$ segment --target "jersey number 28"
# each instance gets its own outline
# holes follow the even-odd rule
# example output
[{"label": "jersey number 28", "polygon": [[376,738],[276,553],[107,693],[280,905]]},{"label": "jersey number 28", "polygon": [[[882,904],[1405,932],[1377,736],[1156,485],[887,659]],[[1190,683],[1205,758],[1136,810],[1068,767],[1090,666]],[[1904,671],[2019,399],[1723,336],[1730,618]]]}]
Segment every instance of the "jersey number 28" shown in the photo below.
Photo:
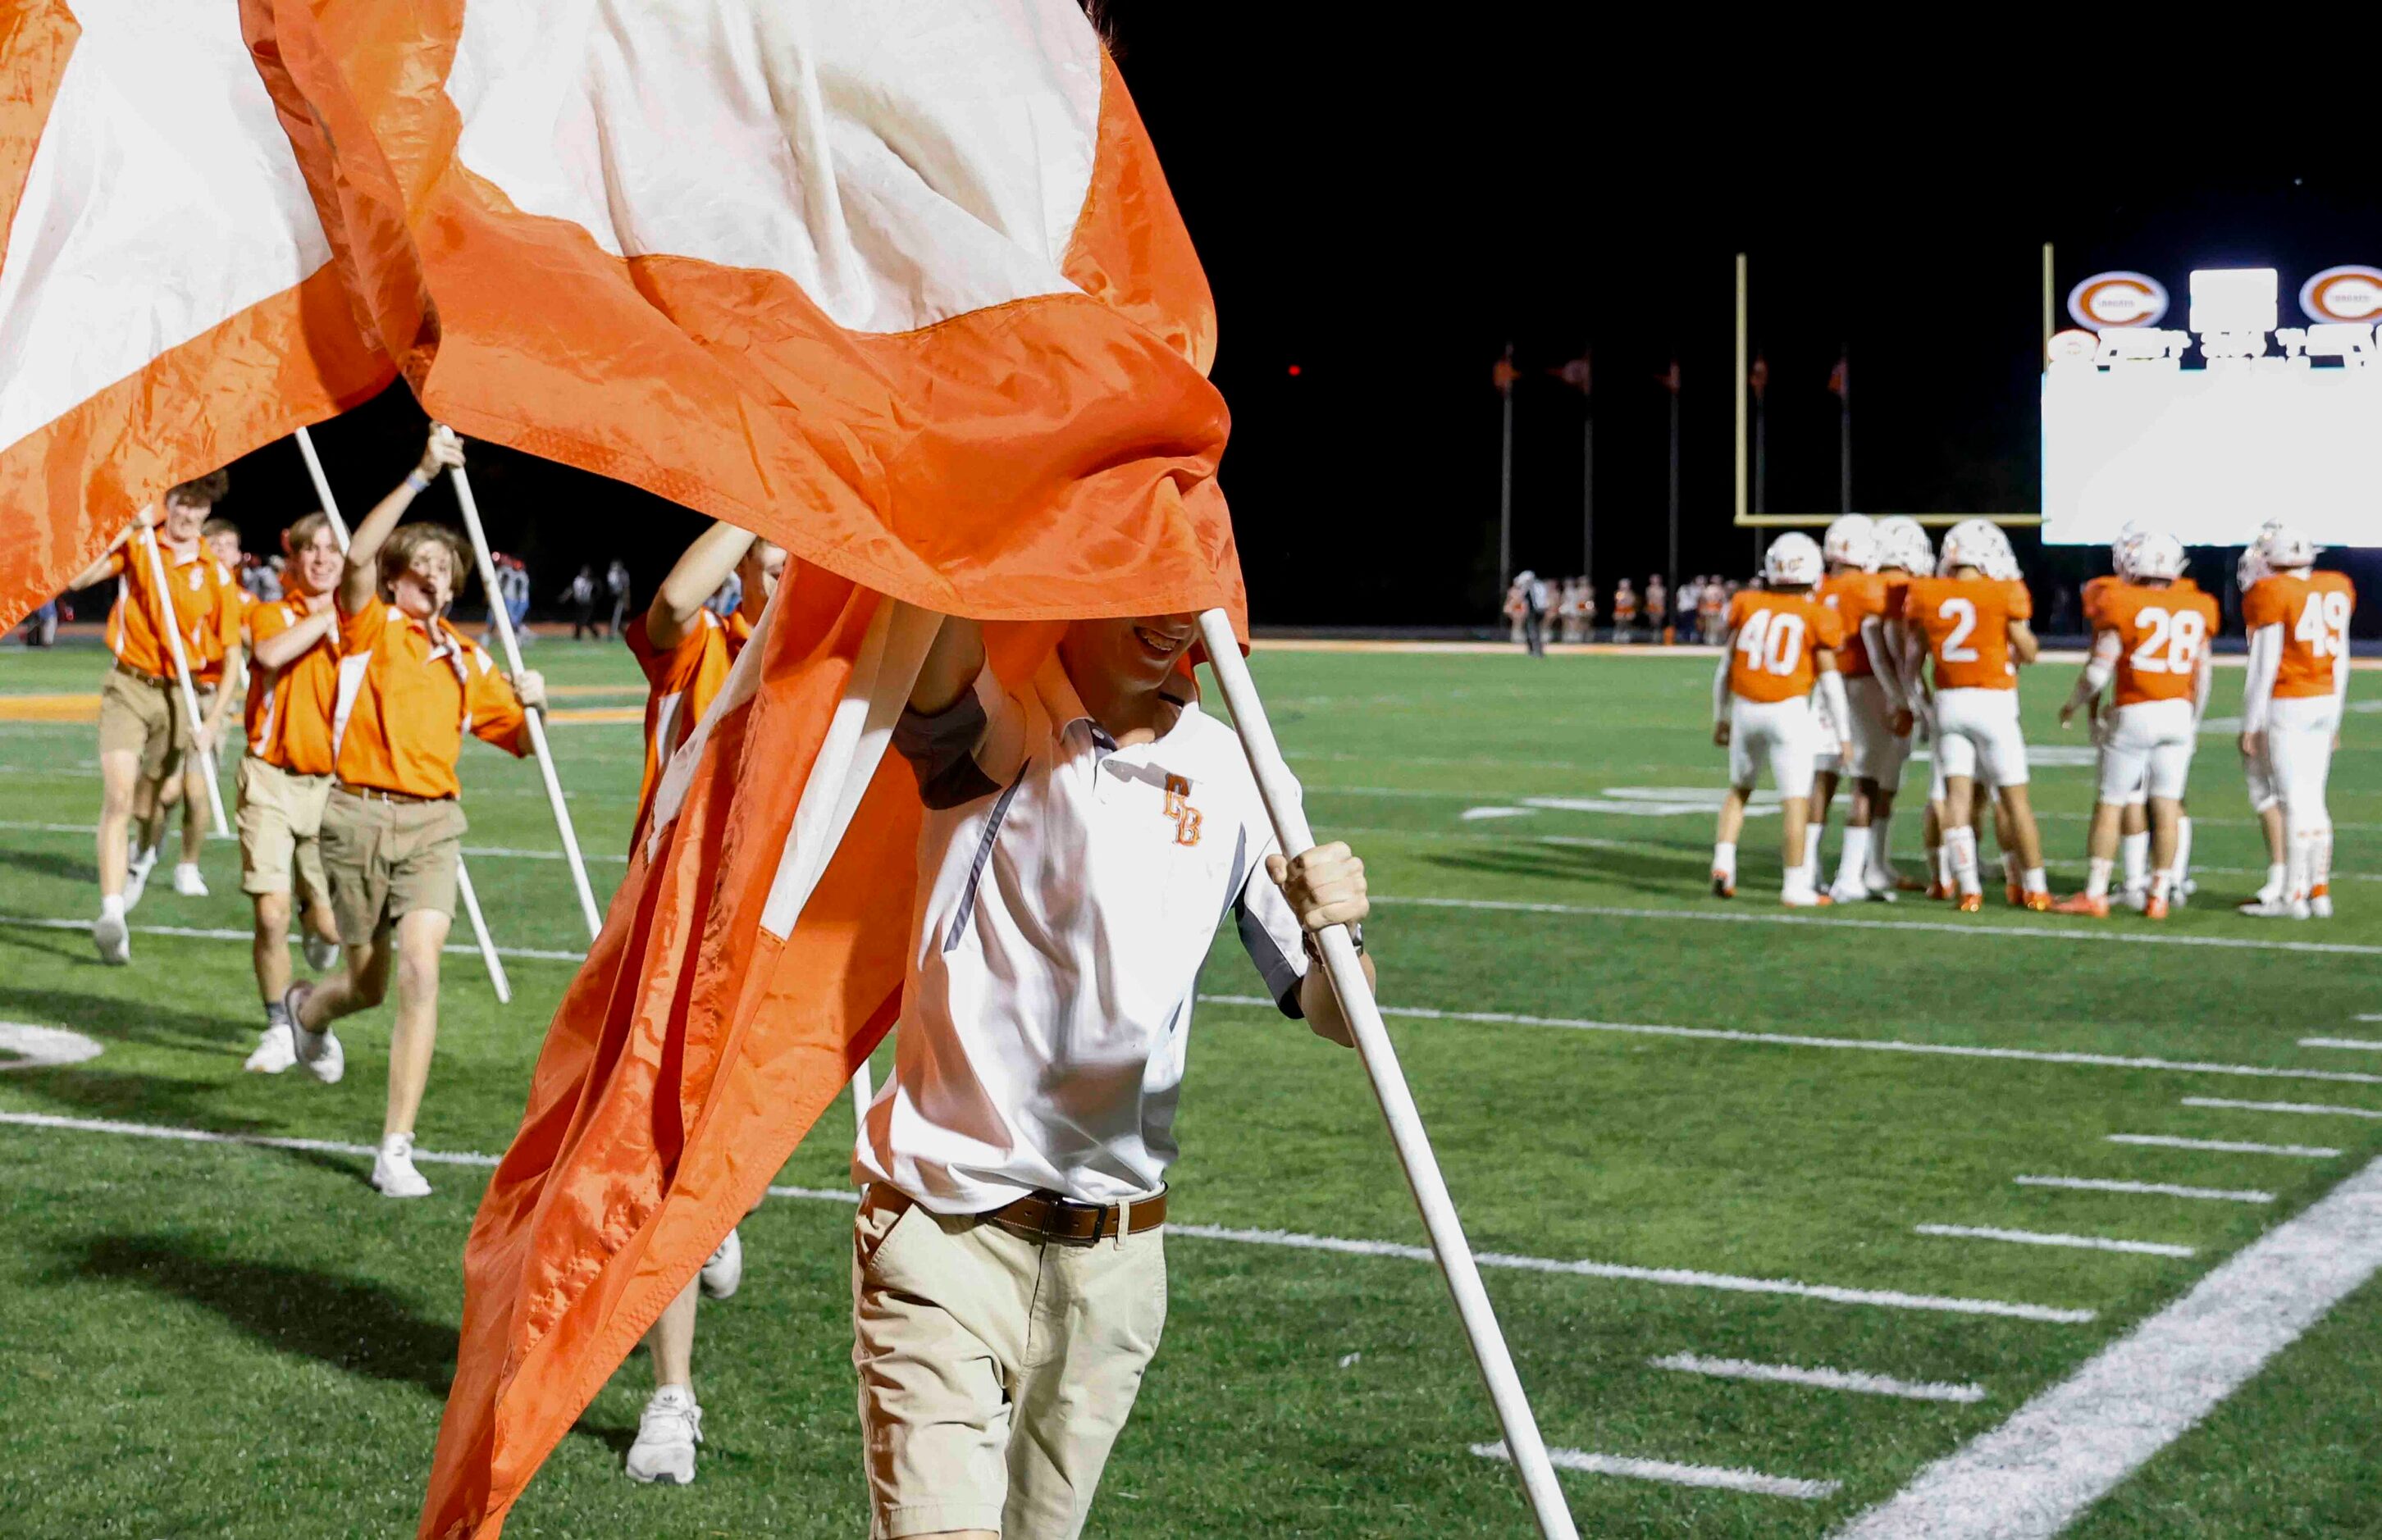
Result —
[{"label": "jersey number 28", "polygon": [[2205,630],[2205,621],[2199,612],[2192,610],[2171,613],[2159,607],[2145,607],[2138,612],[2138,619],[2147,633],[2130,656],[2130,666],[2141,674],[2188,674],[2193,670]]}]

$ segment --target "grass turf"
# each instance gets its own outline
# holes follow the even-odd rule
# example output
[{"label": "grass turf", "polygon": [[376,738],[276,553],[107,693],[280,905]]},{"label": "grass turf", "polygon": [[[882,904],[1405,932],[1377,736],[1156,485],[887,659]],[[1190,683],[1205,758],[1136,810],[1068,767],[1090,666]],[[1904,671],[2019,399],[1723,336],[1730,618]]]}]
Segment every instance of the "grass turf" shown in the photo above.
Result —
[{"label": "grass turf", "polygon": [[[1738,902],[1702,896],[1710,811],[1680,801],[1720,785],[1701,660],[1263,653],[1255,661],[1320,832],[1358,845],[1382,902],[1369,931],[1391,1007],[1532,1016],[1539,1023],[1393,1018],[1393,1031],[1474,1241],[1482,1250],[2096,1312],[2081,1325],[1492,1267],[1487,1279],[1551,1445],[1844,1484],[1820,1502],[1566,1474],[1583,1534],[1817,1536],[2048,1384],[2382,1148],[2382,1122],[2181,1106],[2184,1095],[2382,1106],[2382,1085],[1648,1035],[1588,1024],[1663,1025],[2382,1074],[2382,1054],[2301,1048],[2302,1035],[2369,1036],[2382,930],[2368,898],[2382,816],[2376,721],[2353,713],[2334,776],[2342,915],[2328,925],[2276,928],[2229,912],[2264,867],[2230,751],[2213,736],[2194,770],[2203,898],[2164,927],[1909,903],[1775,923],[1775,818],[1750,823]],[[482,1173],[436,1165],[431,1200],[397,1205],[369,1192],[358,1157],[0,1125],[0,1447],[12,1475],[11,1535],[411,1534],[460,1316],[458,1256]],[[1433,1268],[1416,1261],[1173,1236],[1169,1333],[1094,1509],[1098,1534],[1520,1534],[1529,1525],[1506,1470],[1467,1451],[1496,1433]],[[696,1367],[709,1439],[696,1486],[654,1492],[619,1475],[647,1380],[632,1359],[530,1488],[509,1533],[844,1535],[860,1527],[842,1204],[787,1199],[749,1219],[744,1291],[705,1314]],[[131,969],[104,970],[75,929],[0,923],[0,1021],[73,1028],[105,1046],[86,1064],[0,1071],[0,1109],[367,1143],[378,1130],[385,1015],[347,1024],[350,1074],[336,1088],[239,1072],[260,1016],[240,941],[136,932]],[[1211,958],[1182,1118],[1176,1216],[1192,1223],[1418,1244],[1420,1232],[1354,1060],[1239,997],[1258,991],[1229,936]],[[2078,1526],[2092,1537],[2365,1534],[2382,1523],[2372,1284]],[[86,723],[12,719],[8,697],[96,691],[100,658],[0,654],[0,922],[82,921],[92,911],[93,729]],[[437,1151],[501,1150],[568,963],[511,958],[516,1004],[498,1009],[473,957],[450,956],[423,1144]],[[533,769],[475,746],[464,764],[474,878],[505,947],[571,952],[584,942]],[[561,722],[554,734],[584,846],[607,858],[624,845],[640,760],[634,722]],[[1982,1385],[1976,1404],[1912,1402],[1674,1374],[1647,1362],[1677,1351]],[[205,900],[152,886],[136,925],[244,932],[235,847],[209,843]],[[536,657],[578,712],[636,704],[636,673],[618,649],[552,643]],[[2081,1233],[2192,1245],[2188,1260],[1918,1236],[1922,1222]],[[2037,772],[2048,849],[2076,874],[2091,772],[2069,763]],[[2263,1205],[2019,1187],[2023,1172],[2270,1191]],[[840,1106],[789,1164],[788,1183],[841,1187],[852,1124]],[[2111,1132],[2338,1146],[2327,1160],[2115,1145]],[[2029,677],[2029,730],[2047,745],[2066,668]],[[1896,844],[1914,862],[1915,802]]]}]

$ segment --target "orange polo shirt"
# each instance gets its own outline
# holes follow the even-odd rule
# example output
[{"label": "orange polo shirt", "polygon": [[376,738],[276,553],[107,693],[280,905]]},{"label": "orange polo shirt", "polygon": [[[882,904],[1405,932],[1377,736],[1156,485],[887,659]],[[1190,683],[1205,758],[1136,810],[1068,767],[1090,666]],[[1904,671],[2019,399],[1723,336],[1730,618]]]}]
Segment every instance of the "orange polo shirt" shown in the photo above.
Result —
[{"label": "orange polo shirt", "polygon": [[[280,768],[300,775],[327,775],[336,768],[332,719],[339,683],[336,626],[300,656],[276,671],[253,666],[245,708],[246,730],[250,752]],[[293,627],[334,601],[325,594],[310,603],[301,596],[253,606],[248,622],[252,647]]]},{"label": "orange polo shirt", "polygon": [[255,597],[238,582],[237,576],[218,562],[216,569],[226,581],[218,596],[219,603],[227,607],[232,619],[228,640],[220,635],[212,636],[203,656],[195,655],[190,659],[195,686],[203,690],[220,688],[230,654],[239,647],[241,631],[256,604]]},{"label": "orange polo shirt", "polygon": [[[201,545],[179,556],[160,542],[159,552],[166,565],[175,619],[194,679],[203,682],[203,661],[210,656],[219,661],[238,642],[239,615],[225,599],[226,591],[239,593],[239,585]],[[143,537],[136,532],[131,541],[107,556],[106,573],[118,579],[118,593],[104,628],[107,643],[119,663],[143,673],[170,680],[174,672],[173,654],[157,624],[163,613],[156,594]]]},{"label": "orange polo shirt", "polygon": [[444,621],[416,621],[386,600],[375,598],[358,613],[340,612],[338,688],[332,716],[337,774],[343,784],[438,800],[460,796],[457,764],[464,732],[519,755],[527,753],[523,707],[487,654]]},{"label": "orange polo shirt", "polygon": [[624,641],[650,682],[645,718],[645,766],[632,843],[642,836],[662,771],[699,722],[724,684],[733,663],[753,632],[740,612],[723,623],[706,608],[676,646],[664,652],[650,645],[645,615],[632,619],[624,629]]}]

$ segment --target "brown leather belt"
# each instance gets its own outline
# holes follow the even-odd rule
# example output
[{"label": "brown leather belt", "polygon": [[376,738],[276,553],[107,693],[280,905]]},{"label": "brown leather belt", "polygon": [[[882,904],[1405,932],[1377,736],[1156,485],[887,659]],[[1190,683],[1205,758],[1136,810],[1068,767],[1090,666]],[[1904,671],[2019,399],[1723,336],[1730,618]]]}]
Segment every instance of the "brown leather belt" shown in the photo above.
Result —
[{"label": "brown leather belt", "polygon": [[427,797],[360,786],[341,780],[335,783],[336,789],[362,800],[407,804],[431,803],[454,800],[447,797]]},{"label": "brown leather belt", "polygon": [[119,660],[113,665],[115,671],[158,689],[171,689],[174,681],[166,678],[150,674]]},{"label": "brown leather belt", "polygon": [[[1169,1193],[1163,1189],[1151,1197],[1107,1205],[1087,1204],[1046,1192],[1036,1192],[996,1209],[976,1214],[973,1217],[1031,1241],[1082,1247],[1155,1230],[1164,1226]],[[912,1206],[912,1199],[889,1186],[878,1189],[880,1198],[901,1209]]]}]

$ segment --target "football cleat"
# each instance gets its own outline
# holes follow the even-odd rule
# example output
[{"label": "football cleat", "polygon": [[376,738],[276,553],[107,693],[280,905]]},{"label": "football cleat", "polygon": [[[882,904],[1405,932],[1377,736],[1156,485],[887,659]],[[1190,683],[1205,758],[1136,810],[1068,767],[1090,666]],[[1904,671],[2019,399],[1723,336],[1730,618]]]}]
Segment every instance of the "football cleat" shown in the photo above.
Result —
[{"label": "football cleat", "polygon": [[1831,900],[1827,895],[1806,888],[1783,890],[1779,900],[1784,907],[1796,908],[1813,908],[1830,906]]},{"label": "football cleat", "polygon": [[713,1300],[725,1300],[732,1296],[741,1285],[743,1264],[741,1239],[737,1230],[732,1228],[702,1266],[699,1275],[703,1293]]},{"label": "football cleat", "polygon": [[702,1412],[688,1386],[657,1387],[641,1417],[637,1436],[625,1460],[625,1473],[639,1483],[684,1485],[695,1479],[696,1448],[702,1441]]},{"label": "football cleat", "polygon": [[2022,907],[2025,903],[2025,894],[2021,885],[2015,883],[2005,883],[2006,901],[2009,907],[2016,908]]},{"label": "football cleat", "polygon": [[371,1185],[385,1196],[397,1199],[412,1199],[429,1195],[434,1190],[414,1165],[412,1137],[410,1133],[386,1135],[375,1158],[371,1177]]},{"label": "football cleat", "polygon": [[2032,912],[2046,912],[2054,908],[2053,899],[2047,891],[2027,891],[2022,894],[2022,908]]},{"label": "football cleat", "polygon": [[204,898],[209,896],[209,890],[199,867],[194,862],[179,862],[175,866],[172,880],[174,891],[183,897]]},{"label": "football cleat", "polygon": [[1924,895],[1927,899],[1939,901],[1952,898],[1955,895],[1955,888],[1940,883],[1931,883],[1924,888]]},{"label": "football cleat", "polygon": [[2143,914],[2146,919],[2154,921],[2165,921],[2168,916],[2170,907],[2168,898],[2165,895],[2153,893],[2146,898]]},{"label": "football cleat", "polygon": [[2244,902],[2237,906],[2237,912],[2247,917],[2263,918],[2294,918],[2292,901],[2285,898],[2278,897],[2271,898],[2261,898]]},{"label": "football cleat", "polygon": [[2109,903],[2106,896],[2097,897],[2084,892],[2080,892],[2049,907],[2053,912],[2106,918],[2110,912]]},{"label": "football cleat", "polygon": [[295,1066],[298,1061],[292,1029],[287,1022],[276,1021],[264,1029],[257,1045],[243,1065],[244,1070],[268,1074],[279,1074]]},{"label": "football cleat", "polygon": [[125,965],[129,962],[129,924],[122,914],[102,911],[93,923],[92,935],[99,957],[103,963],[112,966]]},{"label": "football cleat", "polygon": [[1892,876],[1889,890],[1899,893],[1922,893],[1929,891],[1929,885],[1897,872]]},{"label": "football cleat", "polygon": [[2333,917],[2332,900],[2327,893],[2318,890],[2311,895],[2307,903],[2310,917],[2317,919],[2329,919]]},{"label": "football cleat", "polygon": [[1970,913],[1981,912],[1983,905],[1982,892],[1959,894],[1957,906],[1958,912]]},{"label": "football cleat", "polygon": [[1839,883],[1825,890],[1825,896],[1833,904],[1849,904],[1869,901],[1874,898],[1890,901],[1890,896],[1874,892],[1863,886],[1848,886]]},{"label": "football cleat", "polygon": [[1712,890],[1714,897],[1725,899],[1734,898],[1736,891],[1733,876],[1715,869],[1712,874]]},{"label": "football cleat", "polygon": [[2122,901],[2126,907],[2137,912],[2142,912],[2145,907],[2148,896],[2147,886],[2143,885],[2129,885],[2123,889]]}]

